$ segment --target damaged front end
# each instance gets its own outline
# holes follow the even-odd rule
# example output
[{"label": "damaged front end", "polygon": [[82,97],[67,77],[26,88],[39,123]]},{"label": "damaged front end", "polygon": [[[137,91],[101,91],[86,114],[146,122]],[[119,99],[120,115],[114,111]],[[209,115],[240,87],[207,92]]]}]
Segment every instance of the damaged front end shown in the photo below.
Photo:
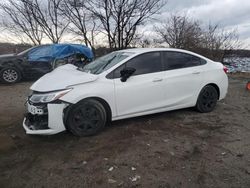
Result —
[{"label": "damaged front end", "polygon": [[27,103],[26,101],[27,111],[23,122],[23,126],[27,134],[33,134],[48,135],[55,134],[61,132],[65,130],[65,128],[63,120],[64,110],[69,104],[59,99],[63,96],[71,90],[72,89],[67,89],[65,90],[57,91],[46,93],[37,92],[33,92],[28,98]]}]

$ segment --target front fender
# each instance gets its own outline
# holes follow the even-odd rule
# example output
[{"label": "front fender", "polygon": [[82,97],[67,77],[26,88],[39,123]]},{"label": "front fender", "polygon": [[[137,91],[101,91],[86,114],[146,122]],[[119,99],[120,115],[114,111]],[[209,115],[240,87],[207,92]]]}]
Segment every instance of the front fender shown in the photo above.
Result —
[{"label": "front fender", "polygon": [[21,65],[20,65],[22,60],[16,59],[18,60],[14,60],[12,59],[10,60],[5,60],[0,62],[0,70],[1,70],[8,67],[13,67],[19,70],[22,75],[23,73],[23,69]]},{"label": "front fender", "polygon": [[112,114],[112,118],[114,115],[115,117],[117,113],[115,101],[115,92],[113,80],[109,80],[101,81],[98,80],[98,81],[87,83],[75,86],[73,86],[73,90],[68,93],[61,98],[60,99],[66,102],[73,104],[75,104],[84,99],[89,98],[98,98],[102,99],[107,102],[107,103],[110,107]]}]

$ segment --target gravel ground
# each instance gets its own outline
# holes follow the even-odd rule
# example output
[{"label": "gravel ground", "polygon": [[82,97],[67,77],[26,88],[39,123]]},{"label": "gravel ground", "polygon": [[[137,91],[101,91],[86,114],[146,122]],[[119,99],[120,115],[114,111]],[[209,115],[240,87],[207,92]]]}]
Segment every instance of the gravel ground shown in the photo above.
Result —
[{"label": "gravel ground", "polygon": [[0,85],[0,187],[151,187],[165,188],[178,187],[204,187],[233,187],[250,188],[250,92],[245,89],[246,82],[250,79],[250,75],[231,75],[229,92],[225,100],[219,102],[216,109],[212,113],[202,114],[197,112],[192,108],[129,119],[114,122],[98,135],[92,137],[78,138],[67,132],[52,136],[30,136],[25,134],[21,125],[23,116],[25,110],[24,103],[31,82],[25,82],[10,86]]}]

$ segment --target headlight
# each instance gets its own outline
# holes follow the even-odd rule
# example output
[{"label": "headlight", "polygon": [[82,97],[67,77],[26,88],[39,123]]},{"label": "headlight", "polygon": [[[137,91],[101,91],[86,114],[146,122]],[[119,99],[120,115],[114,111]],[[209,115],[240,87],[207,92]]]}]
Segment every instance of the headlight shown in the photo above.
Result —
[{"label": "headlight", "polygon": [[48,103],[56,100],[60,98],[66,94],[70,91],[73,90],[71,89],[73,88],[69,89],[58,91],[47,93],[33,94],[29,99],[31,102],[36,103]]}]

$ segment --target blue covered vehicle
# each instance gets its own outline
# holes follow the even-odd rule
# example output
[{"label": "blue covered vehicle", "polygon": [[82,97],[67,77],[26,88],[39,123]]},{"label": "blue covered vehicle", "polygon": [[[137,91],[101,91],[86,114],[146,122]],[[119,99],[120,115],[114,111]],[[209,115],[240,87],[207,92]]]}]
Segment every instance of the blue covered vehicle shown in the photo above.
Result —
[{"label": "blue covered vehicle", "polygon": [[69,63],[79,66],[83,65],[88,62],[92,61],[93,57],[93,53],[91,49],[83,45],[77,44],[50,44],[48,45],[44,45],[33,47],[18,54],[14,54],[0,55],[0,80],[5,83],[15,83],[19,81],[24,78],[25,79],[36,79],[47,73],[51,71],[55,68],[61,65]]}]

